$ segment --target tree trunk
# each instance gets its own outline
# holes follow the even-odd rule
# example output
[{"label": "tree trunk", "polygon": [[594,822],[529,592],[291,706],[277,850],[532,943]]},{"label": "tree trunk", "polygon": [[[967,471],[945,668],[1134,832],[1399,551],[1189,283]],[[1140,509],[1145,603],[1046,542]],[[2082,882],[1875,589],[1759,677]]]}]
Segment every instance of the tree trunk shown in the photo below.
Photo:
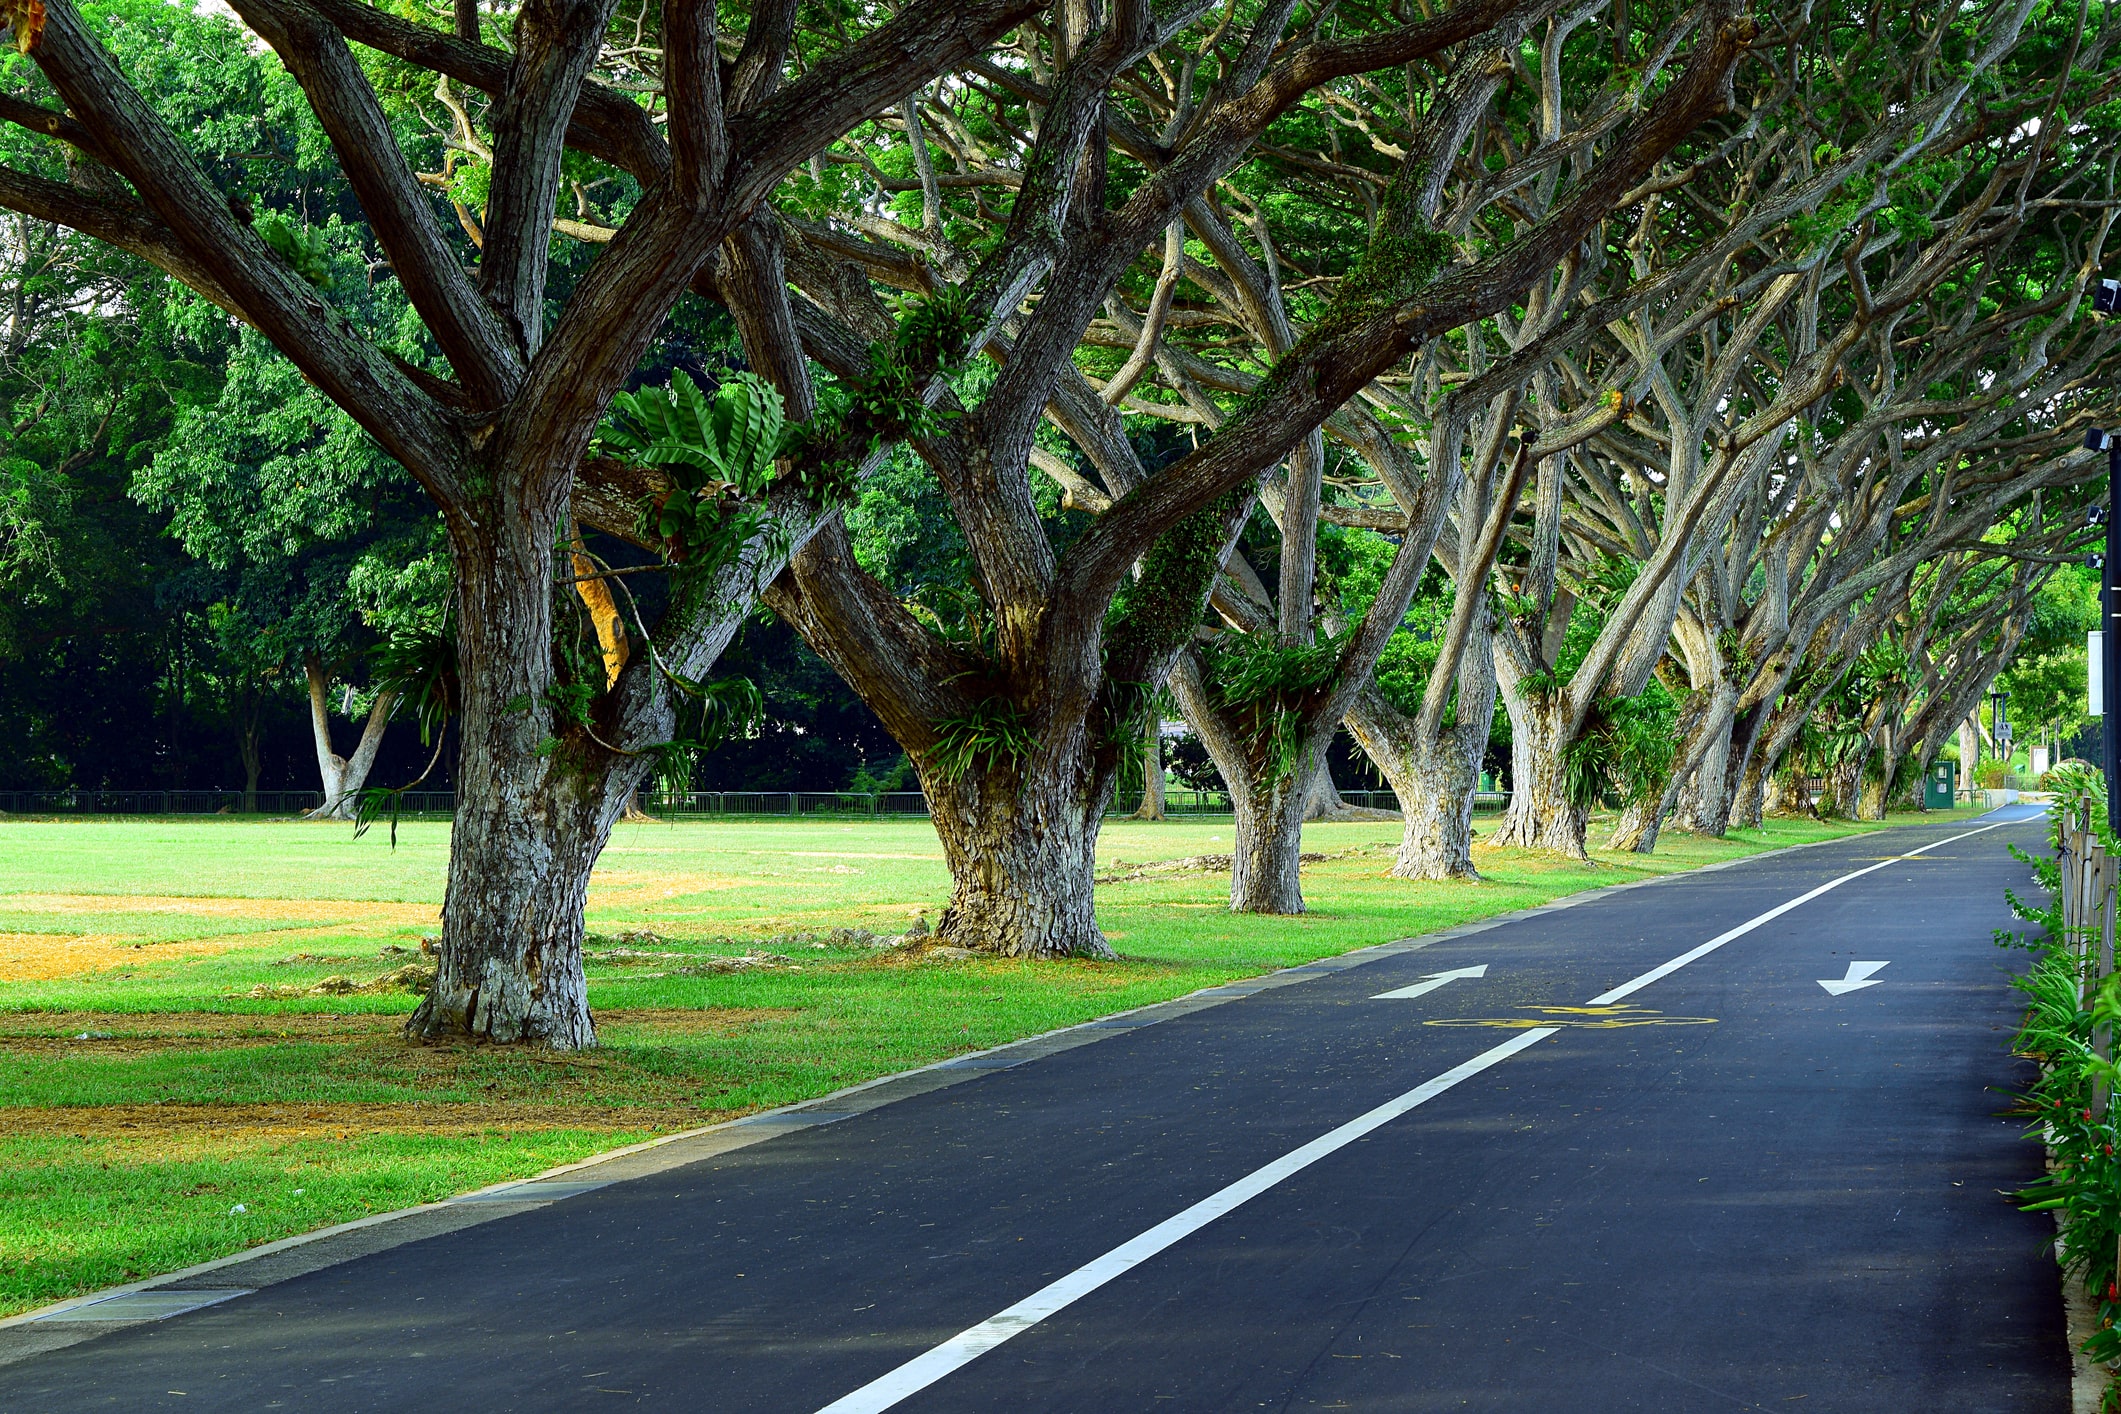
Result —
[{"label": "tree trunk", "polygon": [[[1737,828],[1755,830],[1762,828],[1764,817],[1770,807],[1771,796],[1779,789],[1777,779],[1782,758],[1773,756],[1764,740],[1752,753],[1737,791],[1733,809],[1733,823]],[[1763,738],[1770,734],[1763,731]]]},{"label": "tree trunk", "polygon": [[323,796],[323,804],[307,816],[312,819],[328,818],[333,814],[342,795],[346,761],[335,753],[332,746],[327,695],[329,684],[320,656],[309,652],[304,663],[310,704],[314,743],[319,767]]},{"label": "tree trunk", "polygon": [[1305,912],[1300,876],[1301,841],[1310,772],[1302,766],[1283,776],[1262,775],[1232,792],[1235,815],[1235,837],[1230,908],[1235,912],[1293,915]]},{"label": "tree trunk", "polygon": [[1164,772],[1161,757],[1161,738],[1162,718],[1159,710],[1153,708],[1147,713],[1143,757],[1144,797],[1135,814],[1135,818],[1160,821],[1166,818],[1166,805]]},{"label": "tree trunk", "polygon": [[1819,813],[1829,818],[1846,819],[1856,818],[1858,798],[1867,757],[1867,753],[1837,762],[1828,769],[1824,794]]},{"label": "tree trunk", "polygon": [[1765,775],[1750,764],[1735,794],[1730,827],[1745,830],[1759,830],[1762,826],[1768,781]]},{"label": "tree trunk", "polygon": [[1801,763],[1797,763],[1786,771],[1775,771],[1770,777],[1767,791],[1766,812],[1779,817],[1818,819],[1821,813],[1813,801]]},{"label": "tree trunk", "polygon": [[1700,802],[1707,781],[1719,790],[1723,784],[1735,687],[1719,678],[1707,693],[1690,693],[1679,720],[1679,742],[1670,776],[1657,795],[1631,801],[1622,812],[1607,848],[1645,854],[1652,853],[1667,820],[1688,829],[1687,813]]},{"label": "tree trunk", "polygon": [[1721,794],[1722,814],[1719,819],[1704,809],[1701,821],[1702,833],[1722,837],[1732,828],[1759,828],[1762,783],[1755,770],[1760,744],[1769,715],[1769,702],[1764,701],[1745,711],[1735,715],[1725,753],[1725,783]]},{"label": "tree trunk", "polygon": [[1606,846],[1609,850],[1647,854],[1653,853],[1666,816],[1662,798],[1648,797],[1628,802],[1621,811]]},{"label": "tree trunk", "polygon": [[245,776],[241,809],[247,814],[256,813],[258,784],[262,773],[262,736],[257,699],[253,697],[249,700],[238,734],[239,753]]},{"label": "tree trunk", "polygon": [[378,694],[366,721],[354,755],[343,763],[339,799],[318,812],[313,818],[354,819],[357,813],[358,798],[371,772],[389,718],[397,700],[397,693],[386,691]]},{"label": "tree trunk", "polygon": [[1196,657],[1181,653],[1169,680],[1185,718],[1208,751],[1229,790],[1233,804],[1235,837],[1230,908],[1238,912],[1297,914],[1305,911],[1300,882],[1301,831],[1311,794],[1311,780],[1334,724],[1316,723],[1296,748],[1293,769],[1279,772],[1271,742],[1255,740],[1211,703]]},{"label": "tree trunk", "polygon": [[379,693],[367,719],[352,759],[340,757],[332,749],[327,696],[329,681],[319,656],[310,653],[305,660],[313,731],[325,801],[306,818],[318,820],[350,820],[355,818],[357,798],[366,783],[398,694],[390,692]]},{"label": "tree trunk", "polygon": [[1110,775],[1099,781],[1079,752],[1041,751],[1030,760],[966,772],[960,780],[944,780],[923,763],[922,781],[953,882],[952,895],[935,931],[940,942],[984,952],[1025,957],[1114,956],[1094,917],[1094,848],[1105,805],[1114,789]]},{"label": "tree trunk", "polygon": [[1876,822],[1885,820],[1894,777],[1897,773],[1888,755],[1879,773],[1865,772],[1860,788],[1855,813],[1857,820]]},{"label": "tree trunk", "polygon": [[1481,879],[1471,855],[1474,796],[1493,708],[1492,681],[1486,713],[1475,712],[1478,721],[1461,721],[1442,730],[1432,742],[1422,742],[1418,720],[1397,711],[1374,690],[1363,693],[1346,719],[1358,742],[1385,775],[1399,802],[1404,824],[1390,876],[1418,880]]},{"label": "tree trunk", "polygon": [[1453,713],[1432,740],[1423,740],[1419,720],[1398,711],[1373,687],[1359,696],[1348,717],[1348,725],[1372,761],[1384,772],[1399,802],[1405,825],[1390,876],[1419,880],[1481,879],[1471,857],[1473,807],[1496,701],[1493,641],[1485,626],[1469,636],[1459,665]]},{"label": "tree trunk", "polygon": [[649,770],[647,757],[615,757],[555,718],[548,696],[552,682],[553,519],[495,507],[495,513],[452,527],[457,538],[458,674],[462,688],[455,817],[437,977],[426,999],[406,1024],[408,1035],[431,1041],[459,1038],[575,1049],[595,1044],[582,963],[583,910],[590,871],[624,802]]},{"label": "tree trunk", "polygon": [[1701,730],[1706,739],[1698,744],[1698,759],[1681,794],[1674,820],[1677,827],[1699,837],[1721,837],[1728,829],[1731,806],[1730,762],[1737,691],[1735,684],[1719,679],[1715,684],[1708,717]]},{"label": "tree trunk", "polygon": [[1559,698],[1528,697],[1520,704],[1506,702],[1512,725],[1511,800],[1491,843],[1555,851],[1576,859],[1587,859],[1586,836],[1588,809],[1568,799],[1565,745],[1561,740],[1564,709]]},{"label": "tree trunk", "polygon": [[1326,751],[1321,748],[1315,768],[1308,774],[1303,819],[1307,822],[1347,817],[1353,810],[1342,798],[1333,779]]}]

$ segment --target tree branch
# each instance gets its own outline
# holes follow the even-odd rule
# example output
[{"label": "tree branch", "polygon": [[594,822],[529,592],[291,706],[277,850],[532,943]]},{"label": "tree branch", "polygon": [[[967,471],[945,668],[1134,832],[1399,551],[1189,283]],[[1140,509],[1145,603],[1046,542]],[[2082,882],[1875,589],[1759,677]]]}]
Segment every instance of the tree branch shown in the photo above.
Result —
[{"label": "tree branch", "polygon": [[599,52],[613,0],[528,0],[517,16],[516,51],[502,96],[492,112],[493,156],[480,271],[482,291],[511,324],[524,350],[534,353],[544,338],[543,313],[552,216],[558,199],[565,136],[590,66]]},{"label": "tree branch", "polygon": [[348,411],[447,506],[458,497],[461,438],[447,415],[358,333],[231,211],[228,202],[90,36],[69,0],[51,0],[32,56],[94,142],[106,152],[213,285],[331,398]]},{"label": "tree branch", "polygon": [[474,404],[491,409],[505,403],[524,373],[523,353],[510,331],[476,290],[436,218],[430,201],[413,178],[372,89],[340,34],[301,0],[235,0],[238,13],[276,52],[305,92],[405,293],[433,334]]}]

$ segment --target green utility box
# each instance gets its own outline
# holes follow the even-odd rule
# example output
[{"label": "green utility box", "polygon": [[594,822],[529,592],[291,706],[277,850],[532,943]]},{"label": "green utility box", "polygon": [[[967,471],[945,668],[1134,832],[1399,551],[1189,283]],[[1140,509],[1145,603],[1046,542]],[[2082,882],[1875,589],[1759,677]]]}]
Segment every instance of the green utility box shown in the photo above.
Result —
[{"label": "green utility box", "polygon": [[1926,809],[1951,809],[1954,803],[1958,762],[1947,760],[1939,760],[1933,764],[1925,778],[1923,802]]}]

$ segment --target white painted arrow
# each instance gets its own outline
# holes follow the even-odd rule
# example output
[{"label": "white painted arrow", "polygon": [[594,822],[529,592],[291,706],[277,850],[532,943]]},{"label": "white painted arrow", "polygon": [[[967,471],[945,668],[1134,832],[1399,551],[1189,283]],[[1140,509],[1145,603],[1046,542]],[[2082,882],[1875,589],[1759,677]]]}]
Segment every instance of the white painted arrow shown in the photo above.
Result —
[{"label": "white painted arrow", "polygon": [[1488,965],[1482,964],[1477,966],[1427,975],[1427,979],[1420,983],[1374,995],[1371,999],[1409,999],[1424,995],[1446,985],[1453,980],[1484,977]]},{"label": "white painted arrow", "polygon": [[1819,979],[1819,985],[1830,994],[1837,996],[1877,984],[1879,980],[1872,975],[1889,964],[1881,961],[1851,961],[1848,966],[1847,975],[1841,979]]}]

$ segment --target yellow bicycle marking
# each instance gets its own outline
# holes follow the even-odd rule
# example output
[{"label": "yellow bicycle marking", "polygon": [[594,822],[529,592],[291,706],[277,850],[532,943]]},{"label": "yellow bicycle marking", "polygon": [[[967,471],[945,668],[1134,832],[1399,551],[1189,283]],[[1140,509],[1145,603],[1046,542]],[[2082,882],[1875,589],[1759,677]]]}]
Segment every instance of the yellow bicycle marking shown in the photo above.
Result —
[{"label": "yellow bicycle marking", "polygon": [[1521,1017],[1454,1018],[1427,1020],[1423,1024],[1431,1026],[1475,1026],[1508,1029],[1558,1028],[1609,1029],[1639,1026],[1716,1024],[1717,1018],[1669,1016],[1651,1009],[1628,1005],[1612,1006],[1558,1007],[1547,1006],[1522,1008],[1536,1015]]}]

